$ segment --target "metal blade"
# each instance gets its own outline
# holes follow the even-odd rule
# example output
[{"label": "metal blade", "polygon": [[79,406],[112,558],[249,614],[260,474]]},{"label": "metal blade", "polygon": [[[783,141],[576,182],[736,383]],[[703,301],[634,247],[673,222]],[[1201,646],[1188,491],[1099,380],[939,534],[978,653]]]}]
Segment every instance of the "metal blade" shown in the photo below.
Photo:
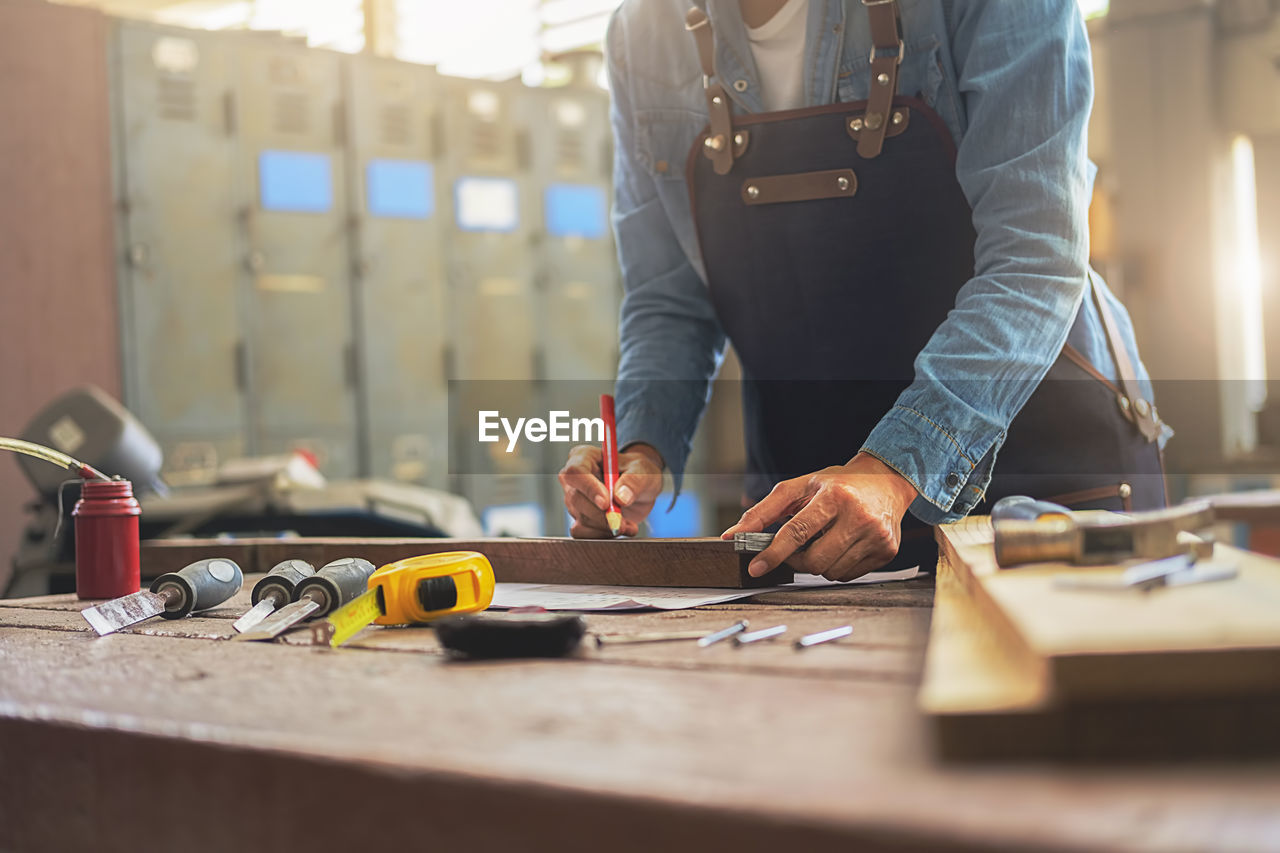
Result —
[{"label": "metal blade", "polygon": [[1235,565],[1205,562],[1196,564],[1187,570],[1171,574],[1166,577],[1166,585],[1171,587],[1230,580],[1238,577],[1238,569]]},{"label": "metal blade", "polygon": [[275,602],[270,598],[265,598],[233,623],[233,627],[238,633],[243,633],[256,626],[275,611]]},{"label": "metal blade", "polygon": [[237,636],[234,640],[243,641],[268,640],[273,639],[291,627],[301,622],[321,607],[319,603],[310,599],[304,599],[289,604],[264,619],[253,629]]},{"label": "metal blade", "polygon": [[108,601],[81,611],[82,615],[95,631],[102,636],[160,614],[165,610],[166,599],[161,596],[148,591],[141,591],[127,596]]}]

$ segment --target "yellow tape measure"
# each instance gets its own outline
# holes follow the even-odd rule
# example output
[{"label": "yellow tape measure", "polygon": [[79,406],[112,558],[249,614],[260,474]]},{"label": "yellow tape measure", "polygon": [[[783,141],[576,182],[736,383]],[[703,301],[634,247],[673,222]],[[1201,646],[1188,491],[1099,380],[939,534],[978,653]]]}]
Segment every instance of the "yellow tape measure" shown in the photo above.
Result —
[{"label": "yellow tape measure", "polygon": [[341,645],[370,624],[395,625],[426,623],[451,614],[481,611],[488,607],[494,597],[495,581],[492,566],[484,555],[471,551],[456,551],[410,558],[381,567],[368,578],[369,590],[331,614],[320,627],[318,637],[333,647]]},{"label": "yellow tape measure", "polygon": [[336,647],[344,643],[372,623],[384,613],[380,602],[381,590],[376,588],[367,591],[332,613],[327,620],[330,627],[324,631],[328,636],[328,642],[331,647]]}]

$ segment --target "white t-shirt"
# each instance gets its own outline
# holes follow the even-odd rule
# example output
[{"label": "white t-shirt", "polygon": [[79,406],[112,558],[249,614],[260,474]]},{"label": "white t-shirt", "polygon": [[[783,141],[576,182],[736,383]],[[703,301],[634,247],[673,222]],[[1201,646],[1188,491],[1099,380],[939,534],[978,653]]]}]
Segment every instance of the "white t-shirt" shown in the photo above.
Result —
[{"label": "white t-shirt", "polygon": [[747,27],[747,33],[760,80],[762,101],[766,111],[776,111],[804,107],[804,90],[803,69],[808,0],[788,0],[771,19],[758,28]]}]

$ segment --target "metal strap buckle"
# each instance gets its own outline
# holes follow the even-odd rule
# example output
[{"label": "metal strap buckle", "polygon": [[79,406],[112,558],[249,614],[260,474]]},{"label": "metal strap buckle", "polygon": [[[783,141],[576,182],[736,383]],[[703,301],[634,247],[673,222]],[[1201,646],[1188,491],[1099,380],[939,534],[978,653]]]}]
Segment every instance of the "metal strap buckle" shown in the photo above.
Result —
[{"label": "metal strap buckle", "polygon": [[[897,52],[895,57],[895,64],[901,65],[905,50],[904,42],[900,39],[898,43]],[[877,58],[877,52],[880,48],[873,44],[870,51],[869,58],[869,63],[874,62]]]},{"label": "metal strap buckle", "polygon": [[887,5],[898,1],[896,0],[862,0],[862,4],[866,7],[868,7]]}]

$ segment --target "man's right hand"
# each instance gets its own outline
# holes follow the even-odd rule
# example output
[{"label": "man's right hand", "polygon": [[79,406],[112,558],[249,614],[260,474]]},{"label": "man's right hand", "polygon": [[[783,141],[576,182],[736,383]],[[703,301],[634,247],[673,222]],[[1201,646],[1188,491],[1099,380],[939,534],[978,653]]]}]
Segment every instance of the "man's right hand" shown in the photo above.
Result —
[{"label": "man's right hand", "polygon": [[[602,451],[599,446],[581,445],[572,449],[567,462],[557,477],[564,491],[565,506],[574,520],[569,533],[573,538],[612,538],[605,515],[610,502],[608,492],[603,482]],[[639,533],[639,524],[646,518],[663,486],[663,460],[655,449],[645,444],[634,444],[619,454],[619,476],[614,492],[617,503],[623,514],[619,535],[634,536]]]}]

